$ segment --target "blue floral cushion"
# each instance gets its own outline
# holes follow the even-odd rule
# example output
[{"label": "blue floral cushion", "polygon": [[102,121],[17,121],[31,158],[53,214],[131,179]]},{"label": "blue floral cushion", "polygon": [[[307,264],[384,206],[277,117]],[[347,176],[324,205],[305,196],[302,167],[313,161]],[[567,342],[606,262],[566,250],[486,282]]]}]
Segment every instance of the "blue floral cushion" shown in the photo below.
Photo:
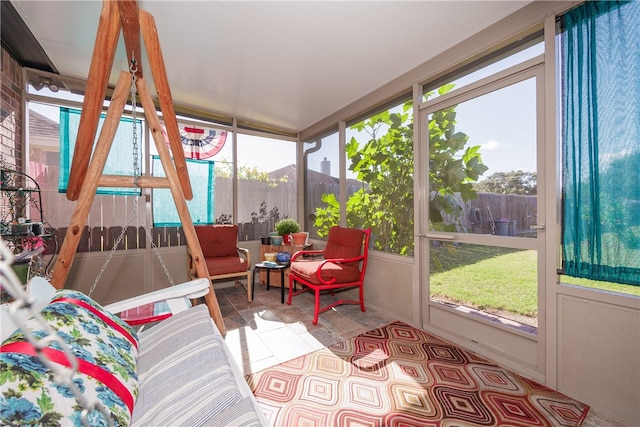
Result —
[{"label": "blue floral cushion", "polygon": [[[42,316],[64,341],[78,360],[78,371],[74,376],[73,382],[87,400],[100,402],[109,414],[114,425],[128,426],[138,391],[137,361],[138,355],[136,333],[131,327],[80,292],[61,289],[41,312]],[[68,386],[54,382],[52,373],[36,355],[32,345],[26,341],[22,330],[17,330],[0,346],[0,384],[2,391],[0,398],[0,425],[82,425],[81,416],[82,409]],[[61,346],[54,341],[45,351],[50,360],[67,365]],[[39,339],[46,336],[45,330],[32,318],[23,326]],[[98,411],[92,411],[89,415],[89,425],[109,425]]]}]

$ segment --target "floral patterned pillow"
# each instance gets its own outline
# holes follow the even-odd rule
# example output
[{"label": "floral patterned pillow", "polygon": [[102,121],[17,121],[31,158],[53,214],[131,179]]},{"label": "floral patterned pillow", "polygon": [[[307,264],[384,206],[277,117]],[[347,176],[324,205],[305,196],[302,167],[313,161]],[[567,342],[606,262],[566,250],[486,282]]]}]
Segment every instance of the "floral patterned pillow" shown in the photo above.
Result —
[{"label": "floral patterned pillow", "polygon": [[[114,425],[129,426],[131,414],[138,392],[137,361],[137,336],[131,327],[80,292],[69,290],[61,290],[56,293],[51,303],[41,311],[41,315],[69,347],[78,361],[78,371],[74,376],[73,382],[87,400],[100,402],[111,417]],[[81,416],[82,408],[67,385],[56,383],[51,372],[38,358],[32,345],[26,341],[22,330],[18,330],[5,341],[0,348],[0,425],[82,425]],[[45,351],[50,360],[68,366],[60,345],[54,341]],[[33,317],[25,325],[39,340],[46,335],[45,331]],[[108,425],[98,411],[92,411],[89,415],[89,425]]]}]

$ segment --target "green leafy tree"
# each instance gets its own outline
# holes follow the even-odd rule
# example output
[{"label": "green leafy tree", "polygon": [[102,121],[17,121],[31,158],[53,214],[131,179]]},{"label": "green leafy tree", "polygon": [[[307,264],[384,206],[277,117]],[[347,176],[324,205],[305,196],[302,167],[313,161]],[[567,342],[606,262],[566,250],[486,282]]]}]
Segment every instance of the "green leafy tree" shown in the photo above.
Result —
[{"label": "green leafy tree", "polygon": [[[429,143],[429,189],[430,195],[429,214],[430,226],[431,230],[454,232],[462,228],[461,217],[465,202],[478,197],[473,185],[488,168],[482,163],[481,156],[479,152],[480,146],[474,146],[466,147],[469,136],[462,132],[456,132],[456,116],[455,105],[433,113],[428,123]],[[451,90],[454,85],[445,85],[438,90],[443,94]]]},{"label": "green leafy tree", "polygon": [[473,188],[479,192],[495,193],[500,194],[533,195],[537,195],[537,174],[534,172],[525,172],[518,170],[519,171],[501,172],[497,172],[490,175],[485,179],[476,183]]},{"label": "green leafy tree", "polygon": [[[355,172],[358,180],[366,184],[347,199],[347,225],[362,227],[372,227],[374,249],[406,255],[413,254],[414,214],[413,171],[414,144],[412,102],[406,102],[400,112],[384,111],[350,127],[369,136],[368,141],[361,146],[354,136],[346,146],[350,172]],[[430,156],[430,217],[432,229],[453,230],[459,222],[462,206],[457,195],[461,197],[463,203],[478,196],[472,185],[487,168],[482,164],[478,146],[465,148],[468,137],[463,133],[455,132],[455,108],[452,107],[435,113],[429,122]],[[333,194],[324,194],[321,198],[327,207],[317,209],[315,223],[320,236],[326,235],[331,226],[339,223],[340,205]],[[439,88],[440,95],[450,91],[454,86],[449,85]]]},{"label": "green leafy tree", "polygon": [[[280,182],[288,182],[288,176],[286,175],[278,179],[270,178],[268,172],[260,169],[256,166],[240,165],[238,167],[238,179],[250,179],[252,180],[268,182],[270,187],[277,187]],[[223,158],[215,164],[215,177],[224,178],[233,178],[233,171],[232,164]]]},{"label": "green leafy tree", "polygon": [[[413,239],[413,131],[411,123],[411,103],[405,103],[400,113],[382,112],[352,126],[355,130],[366,133],[370,138],[362,148],[354,136],[346,146],[346,154],[350,161],[349,170],[356,173],[358,180],[367,184],[351,195],[347,202],[347,223],[351,226],[371,227],[374,236],[373,243],[375,248],[408,255],[412,249]],[[321,199],[328,207],[317,209],[315,225],[319,228],[319,235],[326,235],[329,228],[339,222],[339,204],[333,194],[324,194]]]}]

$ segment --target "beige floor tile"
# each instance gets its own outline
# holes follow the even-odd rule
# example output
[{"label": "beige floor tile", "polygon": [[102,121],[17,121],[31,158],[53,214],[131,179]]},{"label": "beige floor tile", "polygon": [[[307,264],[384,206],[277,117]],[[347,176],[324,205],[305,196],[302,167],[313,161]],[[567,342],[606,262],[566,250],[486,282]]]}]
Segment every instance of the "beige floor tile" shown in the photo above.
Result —
[{"label": "beige floor tile", "polygon": [[253,329],[247,326],[234,329],[228,329],[225,341],[238,365],[243,366],[252,361],[256,361],[268,358],[273,356],[272,352],[269,348]]},{"label": "beige floor tile", "polygon": [[263,332],[259,332],[258,335],[263,342],[271,351],[274,357],[281,362],[284,362],[311,352],[314,350],[314,347],[308,343],[299,335],[287,327],[275,329],[269,330]]},{"label": "beige floor tile", "polygon": [[307,332],[305,332],[297,335],[314,349],[312,351],[318,350],[323,348],[326,347],[324,344],[314,337],[311,333]]}]

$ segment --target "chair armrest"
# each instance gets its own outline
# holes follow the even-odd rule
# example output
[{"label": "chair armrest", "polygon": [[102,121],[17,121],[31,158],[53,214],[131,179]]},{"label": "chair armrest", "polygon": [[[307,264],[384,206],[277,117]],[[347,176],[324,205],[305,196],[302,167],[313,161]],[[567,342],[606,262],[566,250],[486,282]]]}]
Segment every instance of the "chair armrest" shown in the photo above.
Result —
[{"label": "chair armrest", "polygon": [[195,299],[205,295],[209,292],[209,288],[210,284],[208,278],[201,278],[148,293],[117,302],[104,306],[105,309],[114,314],[120,313],[127,310],[145,305],[167,300],[174,300],[178,299],[183,300],[184,298]]},{"label": "chair armrest", "polygon": [[293,262],[297,258],[301,256],[308,255],[323,255],[325,251],[321,250],[302,250],[294,253],[290,261]]},{"label": "chair armrest", "polygon": [[335,278],[328,280],[323,279],[322,274],[322,270],[324,266],[328,263],[340,264],[341,263],[351,263],[363,261],[365,258],[364,254],[359,256],[351,258],[340,258],[326,259],[321,262],[316,272],[317,276],[321,283],[325,285],[331,285],[336,282]]},{"label": "chair armrest", "polygon": [[325,264],[328,262],[337,263],[350,263],[362,261],[365,259],[364,255],[361,255],[357,257],[347,258],[333,258],[325,259],[321,264],[320,268]]},{"label": "chair armrest", "polygon": [[245,258],[247,263],[248,268],[250,268],[251,267],[250,254],[249,250],[245,248],[236,247],[238,253],[244,255]]}]

